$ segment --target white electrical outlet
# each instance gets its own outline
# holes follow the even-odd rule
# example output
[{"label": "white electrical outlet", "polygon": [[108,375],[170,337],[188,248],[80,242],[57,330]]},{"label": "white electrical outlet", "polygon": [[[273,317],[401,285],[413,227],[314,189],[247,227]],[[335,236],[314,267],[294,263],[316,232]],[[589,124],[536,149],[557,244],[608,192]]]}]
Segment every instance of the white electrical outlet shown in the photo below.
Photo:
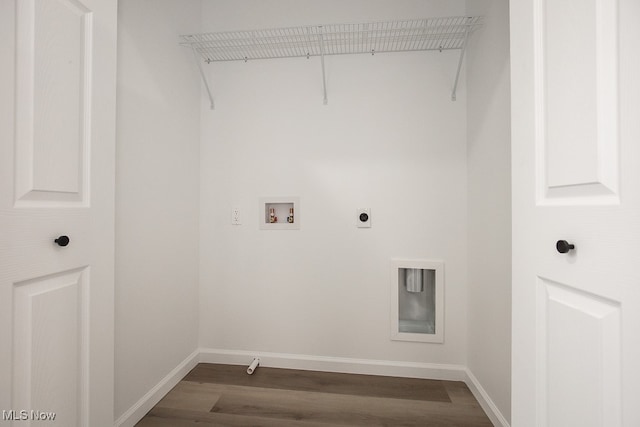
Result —
[{"label": "white electrical outlet", "polygon": [[231,211],[231,224],[234,225],[241,225],[240,209],[237,207],[233,207]]},{"label": "white electrical outlet", "polygon": [[370,228],[371,226],[371,209],[369,208],[358,208],[356,214],[356,224],[358,228]]}]

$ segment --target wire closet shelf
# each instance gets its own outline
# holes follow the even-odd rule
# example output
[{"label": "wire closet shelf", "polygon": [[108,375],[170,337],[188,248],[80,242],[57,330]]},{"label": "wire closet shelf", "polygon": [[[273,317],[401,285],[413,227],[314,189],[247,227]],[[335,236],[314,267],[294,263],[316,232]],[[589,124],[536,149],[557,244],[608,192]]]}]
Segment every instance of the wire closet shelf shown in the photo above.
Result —
[{"label": "wire closet shelf", "polygon": [[482,16],[458,16],[454,17],[432,18],[351,24],[333,24],[239,31],[216,32],[180,35],[180,44],[192,48],[195,55],[206,63],[228,61],[320,56],[330,55],[419,51],[460,49],[462,51],[460,59],[461,64],[469,33],[482,24]]}]

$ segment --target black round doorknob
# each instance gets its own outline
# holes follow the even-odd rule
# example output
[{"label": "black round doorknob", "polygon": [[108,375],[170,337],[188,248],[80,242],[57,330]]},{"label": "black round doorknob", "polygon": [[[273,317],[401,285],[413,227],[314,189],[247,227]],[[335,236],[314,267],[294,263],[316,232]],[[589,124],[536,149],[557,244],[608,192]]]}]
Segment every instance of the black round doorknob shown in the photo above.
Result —
[{"label": "black round doorknob", "polygon": [[64,235],[55,239],[54,242],[63,247],[68,245],[70,241],[69,237]]},{"label": "black round doorknob", "polygon": [[559,253],[563,253],[563,254],[575,249],[575,245],[569,243],[565,240],[558,240],[556,244],[556,248]]}]

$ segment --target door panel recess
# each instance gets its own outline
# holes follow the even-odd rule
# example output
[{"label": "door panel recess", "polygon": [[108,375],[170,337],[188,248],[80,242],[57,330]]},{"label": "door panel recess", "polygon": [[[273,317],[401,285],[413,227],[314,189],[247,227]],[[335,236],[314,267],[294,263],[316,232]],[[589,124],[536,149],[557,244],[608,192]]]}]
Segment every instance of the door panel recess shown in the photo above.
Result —
[{"label": "door panel recess", "polygon": [[621,425],[621,326],[621,305],[617,302],[562,284],[538,277],[537,342],[538,351],[537,364],[537,404],[540,420],[548,420],[544,425],[559,427],[572,425],[587,426],[608,426],[613,427]]},{"label": "door panel recess", "polygon": [[91,80],[92,14],[83,5],[73,0],[22,0],[17,2],[16,25],[16,66],[15,207],[45,207],[88,206],[88,191],[91,109]]},{"label": "door panel recess", "polygon": [[74,426],[87,425],[88,355],[88,310],[89,268],[85,267],[14,284],[13,311],[13,386],[12,391],[13,409],[19,411],[55,412],[55,425]]},{"label": "door panel recess", "polygon": [[534,58],[536,70],[535,94],[536,122],[536,173],[538,205],[595,205],[619,203],[618,109],[618,40],[617,1],[605,0],[536,0],[536,6]]}]

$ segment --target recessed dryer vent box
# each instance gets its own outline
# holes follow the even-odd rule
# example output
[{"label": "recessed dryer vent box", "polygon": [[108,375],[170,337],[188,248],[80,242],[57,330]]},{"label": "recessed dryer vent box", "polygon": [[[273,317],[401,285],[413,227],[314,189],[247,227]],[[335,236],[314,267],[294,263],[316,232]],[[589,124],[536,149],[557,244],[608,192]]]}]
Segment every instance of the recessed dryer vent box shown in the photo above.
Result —
[{"label": "recessed dryer vent box", "polygon": [[443,311],[444,307],[444,263],[439,261],[417,260],[392,260],[391,267],[390,298],[391,302],[391,340],[443,343],[444,319]]},{"label": "recessed dryer vent box", "polygon": [[298,230],[300,227],[300,205],[298,197],[275,197],[269,198],[265,197],[260,199],[259,204],[259,228],[265,230]]}]

